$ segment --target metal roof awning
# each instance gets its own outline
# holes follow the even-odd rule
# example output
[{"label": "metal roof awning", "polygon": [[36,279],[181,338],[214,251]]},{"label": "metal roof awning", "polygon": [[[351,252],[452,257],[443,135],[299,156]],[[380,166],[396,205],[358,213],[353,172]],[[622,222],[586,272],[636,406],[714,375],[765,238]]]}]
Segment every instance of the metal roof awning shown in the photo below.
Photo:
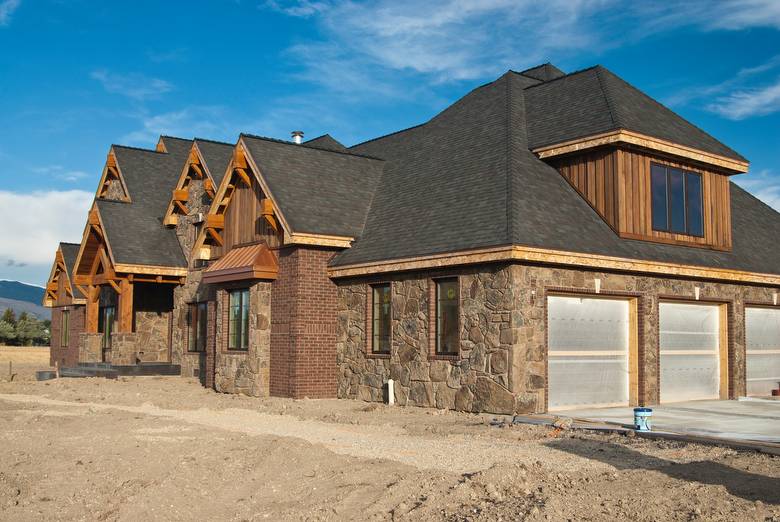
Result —
[{"label": "metal roof awning", "polygon": [[278,275],[278,262],[275,255],[265,243],[234,248],[204,271],[203,282],[210,283],[217,283],[255,279],[276,279]]}]

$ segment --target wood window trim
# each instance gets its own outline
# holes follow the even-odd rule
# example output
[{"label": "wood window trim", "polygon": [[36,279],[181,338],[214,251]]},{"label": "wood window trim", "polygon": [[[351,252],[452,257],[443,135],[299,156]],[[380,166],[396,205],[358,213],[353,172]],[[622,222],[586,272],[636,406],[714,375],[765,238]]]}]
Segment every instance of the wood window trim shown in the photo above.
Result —
[{"label": "wood window trim", "polygon": [[[438,360],[455,361],[461,358],[462,343],[461,340],[463,319],[462,316],[462,283],[460,275],[443,275],[438,277],[433,277],[429,279],[429,354],[429,359],[434,360]],[[457,346],[455,353],[439,353],[438,348],[438,309],[437,286],[439,282],[456,280],[458,290],[457,309]]]},{"label": "wood window trim", "polygon": [[66,308],[66,309],[61,310],[60,325],[60,348],[66,348],[69,346],[70,336],[70,310]]},{"label": "wood window trim", "polygon": [[[245,304],[242,298],[242,309],[245,305],[248,309],[250,305],[251,297],[251,287],[236,287],[234,288],[225,289],[225,294],[224,305],[226,309],[226,312],[224,316],[225,322],[223,329],[225,332],[225,353],[239,355],[246,355],[249,351],[249,320],[247,320],[247,330],[246,334],[247,342],[247,347],[233,348],[230,346],[231,342],[230,317],[230,294],[247,291],[247,298]],[[242,342],[244,336],[242,331]]]},{"label": "wood window trim", "polygon": [[[704,177],[702,173],[680,167],[673,166],[656,160],[650,160],[650,174],[651,178],[650,182],[651,214],[651,229],[656,232],[680,235],[701,239],[705,238],[704,187]],[[665,170],[666,204],[667,213],[666,220],[667,225],[666,229],[656,228],[653,217],[652,200],[653,200],[652,179],[652,170],[654,166],[661,167]],[[669,189],[671,182],[671,170],[675,169],[682,173],[684,218],[684,225],[685,231],[676,231],[672,230],[672,195]],[[688,176],[696,176],[699,180],[699,206],[701,213],[701,226],[702,230],[701,234],[690,233],[688,186]]]},{"label": "wood window trim", "polygon": [[[187,325],[187,334],[186,338],[187,348],[184,354],[193,355],[199,355],[205,353],[206,349],[208,333],[208,301],[195,301],[187,303],[188,322]],[[203,339],[203,350],[197,350],[197,338],[195,349],[193,349],[192,340],[193,328],[197,328],[197,323],[200,319],[201,310],[198,308],[202,305],[203,307],[202,313],[203,311],[205,314],[206,328],[206,338]],[[193,309],[196,312],[193,319]]]},{"label": "wood window trim", "polygon": [[[366,285],[366,312],[365,317],[366,323],[365,328],[366,336],[366,340],[364,348],[365,353],[368,358],[383,359],[390,359],[392,354],[393,346],[393,315],[392,308],[393,286],[392,281],[387,280],[383,280],[372,283]],[[373,351],[373,298],[374,288],[385,285],[390,287],[391,306],[389,351],[383,352],[377,352]]]}]

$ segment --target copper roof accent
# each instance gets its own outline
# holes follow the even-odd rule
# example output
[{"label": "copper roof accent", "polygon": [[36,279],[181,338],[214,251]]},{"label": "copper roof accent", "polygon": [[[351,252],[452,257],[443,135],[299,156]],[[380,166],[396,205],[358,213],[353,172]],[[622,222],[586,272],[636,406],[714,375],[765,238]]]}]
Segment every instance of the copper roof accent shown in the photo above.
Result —
[{"label": "copper roof accent", "polygon": [[253,279],[276,279],[278,275],[278,262],[276,256],[265,243],[257,244],[234,248],[206,269],[203,275],[203,281],[209,283],[215,283]]}]

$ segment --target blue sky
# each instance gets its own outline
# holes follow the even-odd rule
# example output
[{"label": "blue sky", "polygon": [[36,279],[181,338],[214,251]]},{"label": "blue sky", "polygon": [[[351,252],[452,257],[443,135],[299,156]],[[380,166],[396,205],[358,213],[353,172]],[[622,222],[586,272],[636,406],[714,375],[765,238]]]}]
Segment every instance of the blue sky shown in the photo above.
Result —
[{"label": "blue sky", "polygon": [[165,2],[154,1],[110,2],[71,0],[0,0],[0,198],[4,240],[0,246],[0,278],[44,284],[58,240],[79,241],[88,207],[111,143],[152,147],[160,133],[235,141],[240,131],[288,139],[290,130],[303,129],[309,138],[327,132],[348,145],[425,121],[475,86],[494,79],[508,69],[521,70],[549,60],[567,72],[602,64],[751,159],[751,173],[735,180],[780,210],[780,0],[740,0],[668,2],[622,2],[615,0],[557,0],[542,2],[506,0],[420,2],[403,0],[369,2],[260,0]]}]

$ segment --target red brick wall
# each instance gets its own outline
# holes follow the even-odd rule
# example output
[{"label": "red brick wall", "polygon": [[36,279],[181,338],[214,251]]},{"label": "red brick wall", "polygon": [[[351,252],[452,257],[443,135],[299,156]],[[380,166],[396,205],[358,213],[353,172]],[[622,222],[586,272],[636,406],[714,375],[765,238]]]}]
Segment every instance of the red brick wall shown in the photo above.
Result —
[{"label": "red brick wall", "polygon": [[327,276],[327,264],[336,251],[332,249],[298,246],[283,248],[279,253],[279,276],[272,286],[271,327],[270,393],[274,396],[324,398],[336,396],[336,331],[337,287]]},{"label": "red brick wall", "polygon": [[[60,368],[65,367],[74,367],[78,365],[79,347],[79,335],[84,332],[85,312],[85,306],[77,305],[79,306],[56,307],[52,308],[50,352],[50,363],[53,367],[56,361]],[[67,346],[60,346],[61,340],[61,323],[62,311],[65,309],[70,310],[69,341]]]}]

